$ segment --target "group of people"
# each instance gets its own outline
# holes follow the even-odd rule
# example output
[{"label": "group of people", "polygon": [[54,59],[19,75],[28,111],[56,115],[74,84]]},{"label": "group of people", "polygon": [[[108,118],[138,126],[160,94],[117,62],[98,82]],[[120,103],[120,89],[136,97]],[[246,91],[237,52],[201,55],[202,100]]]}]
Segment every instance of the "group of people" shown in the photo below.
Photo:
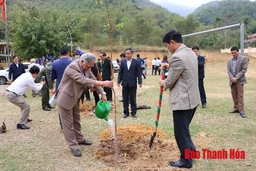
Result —
[{"label": "group of people", "polygon": [[[185,150],[196,151],[196,148],[190,136],[189,126],[198,106],[201,102],[203,108],[206,108],[206,97],[203,83],[205,59],[199,55],[199,48],[196,46],[191,49],[183,44],[182,36],[177,30],[170,30],[164,35],[162,40],[168,50],[173,54],[169,62],[166,55],[161,65],[155,64],[159,67],[166,67],[168,74],[165,80],[159,80],[159,86],[163,86],[164,90],[169,90],[169,101],[168,105],[173,114],[174,133],[177,144],[180,151],[180,159],[177,161],[168,161],[171,166],[183,168],[191,168],[193,164],[191,158],[185,158]],[[78,157],[82,156],[79,145],[91,145],[92,143],[85,139],[81,131],[79,108],[79,100],[86,87],[93,87],[98,96],[100,94],[103,101],[112,100],[111,91],[114,84],[113,79],[114,77],[111,66],[111,61],[107,61],[105,52],[100,52],[100,57],[102,61],[102,67],[100,72],[96,66],[97,73],[91,69],[97,65],[95,55],[91,53],[84,53],[79,60],[73,61],[69,58],[68,48],[63,46],[60,50],[60,59],[52,63],[52,69],[50,77],[52,80],[56,79],[55,95],[58,106],[61,124],[66,141],[73,155]],[[136,98],[137,86],[142,87],[142,76],[141,61],[133,58],[134,51],[132,48],[128,48],[121,54],[122,60],[120,60],[120,69],[117,80],[117,86],[122,87],[123,107],[123,118],[127,118],[130,115],[135,118],[137,117],[137,111]],[[40,91],[47,81],[40,79],[40,84],[35,84],[34,79],[39,75],[39,68],[36,66],[32,66],[28,73],[23,74],[16,79],[6,90],[6,96],[9,101],[21,108],[21,116],[16,128],[20,129],[30,129],[25,125],[28,121],[30,107],[21,96],[25,93],[26,89],[30,87],[35,91]],[[233,113],[239,112],[242,117],[245,117],[243,98],[243,86],[246,82],[245,74],[247,69],[248,63],[247,58],[239,54],[238,47],[234,46],[231,50],[233,58],[228,61],[227,69],[229,78],[234,105]],[[102,71],[102,81],[97,76]],[[129,103],[131,106],[131,113],[129,110]]]}]

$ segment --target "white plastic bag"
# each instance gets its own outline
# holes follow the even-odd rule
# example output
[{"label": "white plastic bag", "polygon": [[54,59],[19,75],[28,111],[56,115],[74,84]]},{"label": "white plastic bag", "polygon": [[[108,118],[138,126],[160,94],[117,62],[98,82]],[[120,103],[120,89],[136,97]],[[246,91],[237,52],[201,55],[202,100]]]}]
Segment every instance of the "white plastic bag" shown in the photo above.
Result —
[{"label": "white plastic bag", "polygon": [[55,107],[56,105],[56,101],[55,94],[50,98],[49,103],[52,107]]}]

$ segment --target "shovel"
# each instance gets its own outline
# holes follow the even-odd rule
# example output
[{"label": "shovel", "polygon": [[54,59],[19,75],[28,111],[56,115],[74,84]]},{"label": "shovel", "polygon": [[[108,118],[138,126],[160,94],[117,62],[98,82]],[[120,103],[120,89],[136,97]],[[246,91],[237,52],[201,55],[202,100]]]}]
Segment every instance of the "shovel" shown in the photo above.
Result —
[{"label": "shovel", "polygon": [[[151,137],[149,145],[149,153],[151,149],[153,144],[154,138],[156,137],[157,129],[159,121],[161,108],[162,100],[163,90],[163,86],[160,86],[160,91],[159,95],[158,104],[156,115],[155,126],[156,126],[152,136]],[[162,75],[161,77],[163,81],[165,79],[165,75],[166,69],[163,69],[162,71]]]}]

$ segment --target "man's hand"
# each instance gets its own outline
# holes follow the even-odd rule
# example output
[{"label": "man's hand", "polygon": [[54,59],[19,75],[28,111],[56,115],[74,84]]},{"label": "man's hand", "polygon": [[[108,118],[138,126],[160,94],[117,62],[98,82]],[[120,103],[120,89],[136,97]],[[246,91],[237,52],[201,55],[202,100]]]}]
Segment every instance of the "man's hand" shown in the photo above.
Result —
[{"label": "man's hand", "polygon": [[160,86],[164,86],[164,80],[160,80],[159,83]]},{"label": "man's hand", "polygon": [[53,94],[55,93],[55,89],[53,88],[49,90],[51,91],[50,92]]},{"label": "man's hand", "polygon": [[46,82],[41,80],[40,84],[44,85]]},{"label": "man's hand", "polygon": [[237,78],[233,78],[231,81],[233,82],[231,83],[237,83],[238,79],[237,81]]},{"label": "man's hand", "polygon": [[9,82],[10,85],[12,82],[12,80],[7,81]]},{"label": "man's hand", "polygon": [[106,102],[107,100],[107,99],[106,95],[101,94],[103,95],[101,96],[103,101]]},{"label": "man's hand", "polygon": [[114,83],[112,82],[114,81],[104,81],[104,87],[114,88],[113,87]]},{"label": "man's hand", "polygon": [[121,87],[120,83],[117,83],[117,86],[120,87]]},{"label": "man's hand", "polygon": [[114,79],[114,75],[113,74],[110,78],[112,81]]},{"label": "man's hand", "polygon": [[142,84],[139,84],[140,89],[142,86]]}]

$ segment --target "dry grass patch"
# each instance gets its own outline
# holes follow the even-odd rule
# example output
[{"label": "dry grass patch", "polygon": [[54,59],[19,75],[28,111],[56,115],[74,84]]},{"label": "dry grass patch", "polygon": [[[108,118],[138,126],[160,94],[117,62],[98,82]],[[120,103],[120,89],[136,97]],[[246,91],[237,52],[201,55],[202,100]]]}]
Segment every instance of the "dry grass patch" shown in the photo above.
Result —
[{"label": "dry grass patch", "polygon": [[[172,114],[168,109],[168,90],[163,93],[163,103],[160,116],[159,129],[163,131],[167,136],[167,140],[157,138],[149,155],[147,150],[150,137],[149,134],[154,132],[149,129],[149,133],[136,140],[131,139],[129,149],[138,151],[133,156],[128,158],[127,162],[120,163],[106,162],[101,158],[97,158],[95,154],[101,142],[100,134],[108,128],[108,123],[93,116],[88,116],[88,112],[81,120],[82,130],[84,134],[85,138],[93,142],[93,146],[81,146],[81,150],[83,155],[81,158],[74,157],[70,151],[60,130],[57,107],[50,112],[46,112],[41,109],[41,101],[40,97],[32,98],[30,89],[26,92],[27,96],[26,100],[31,106],[30,118],[34,121],[27,124],[32,128],[29,130],[17,130],[16,127],[20,112],[19,108],[8,102],[4,96],[4,92],[7,85],[0,85],[1,108],[0,123],[5,120],[7,127],[7,132],[4,134],[0,134],[0,141],[1,145],[0,152],[0,169],[5,171],[14,170],[24,171],[31,170],[54,170],[58,171],[67,170],[76,170],[80,171],[89,170],[93,171],[132,170],[183,170],[168,166],[168,160],[177,160],[180,156],[174,139],[173,132]],[[232,148],[246,151],[246,158],[237,160],[229,159],[205,159],[201,158],[194,161],[194,165],[192,170],[225,170],[229,171],[240,170],[255,170],[256,166],[255,151],[256,153],[256,136],[255,138],[256,117],[255,113],[256,109],[255,87],[256,83],[255,75],[256,71],[256,61],[251,57],[247,74],[248,84],[245,85],[245,111],[248,116],[244,119],[237,114],[230,114],[228,113],[233,107],[226,69],[227,60],[231,55],[224,55],[219,53],[205,52],[209,62],[206,65],[206,71],[205,86],[207,98],[207,108],[203,109],[199,105],[191,124],[191,134],[197,148],[200,152],[204,148],[215,150],[225,149],[228,150]],[[121,88],[115,87],[117,102],[116,106],[117,114],[112,110],[108,117],[111,119],[117,118],[117,128],[126,127],[129,129],[129,125],[139,125],[154,128],[154,124],[159,90],[158,82],[161,76],[153,76],[149,74],[146,79],[143,79],[143,87],[138,89],[137,99],[138,105],[144,105],[151,106],[151,109],[143,110],[138,110],[138,119],[130,117],[126,119],[122,119],[123,113],[122,103],[117,101],[122,99],[121,94]],[[89,110],[90,106],[94,105],[92,100],[85,111]],[[124,137],[120,137],[119,140],[124,140]]]}]

